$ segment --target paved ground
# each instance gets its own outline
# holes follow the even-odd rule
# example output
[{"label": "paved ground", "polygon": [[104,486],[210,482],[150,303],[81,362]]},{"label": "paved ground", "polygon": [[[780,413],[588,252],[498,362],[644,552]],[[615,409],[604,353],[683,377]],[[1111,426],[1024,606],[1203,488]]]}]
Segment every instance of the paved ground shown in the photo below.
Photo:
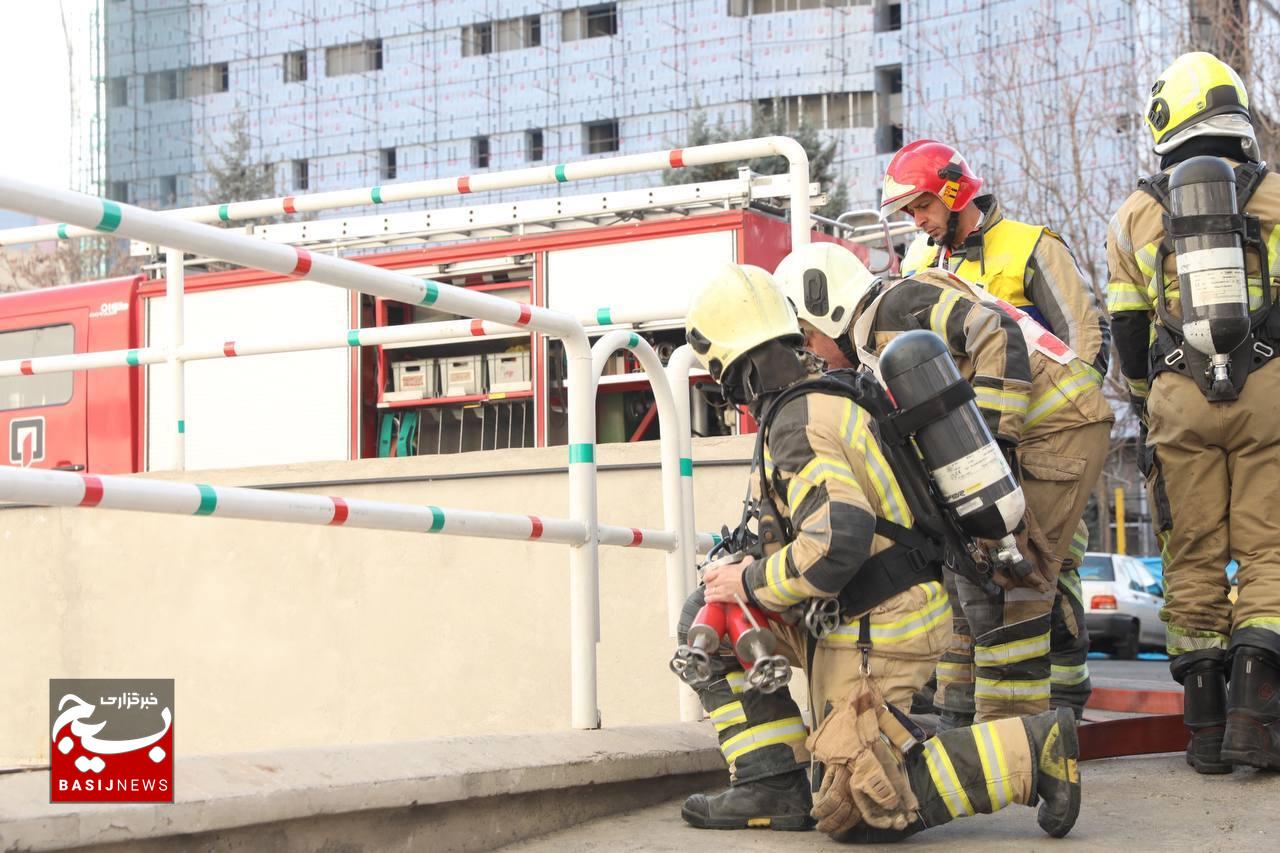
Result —
[{"label": "paved ground", "polygon": [[[911,838],[911,849],[1004,851],[1053,850],[1123,851],[1129,853],[1158,850],[1199,851],[1273,851],[1280,848],[1269,823],[1280,795],[1280,775],[1240,769],[1228,777],[1199,777],[1192,773],[1180,755],[1117,759],[1087,763],[1082,769],[1085,799],[1081,819],[1067,840],[1056,841],[1041,834],[1031,810],[1014,806],[999,814],[962,820]],[[665,804],[601,820],[505,849],[530,853],[614,851],[686,851],[730,849],[737,851],[803,851],[837,845],[814,833],[778,833],[765,831],[717,832],[688,829],[679,816],[680,797]],[[1136,689],[1176,689],[1169,675],[1167,660],[1119,661],[1100,656],[1089,661],[1095,685]],[[1093,717],[1121,716],[1092,712]]]},{"label": "paved ground", "polygon": [[[1058,841],[1041,834],[1031,810],[1013,806],[994,816],[975,816],[917,835],[903,849],[1007,851],[1123,851],[1127,853],[1162,850],[1239,852],[1276,850],[1279,845],[1272,826],[1276,800],[1280,798],[1280,775],[1241,769],[1227,777],[1197,777],[1179,755],[1093,761],[1083,766],[1084,800],[1081,818],[1069,838]],[[732,832],[698,831],[685,826],[679,815],[679,798],[666,804],[592,822],[504,849],[529,853],[587,853],[597,851],[669,851],[673,853],[719,850],[748,851],[810,851],[816,848],[843,849],[816,833],[786,833],[757,830]]]}]

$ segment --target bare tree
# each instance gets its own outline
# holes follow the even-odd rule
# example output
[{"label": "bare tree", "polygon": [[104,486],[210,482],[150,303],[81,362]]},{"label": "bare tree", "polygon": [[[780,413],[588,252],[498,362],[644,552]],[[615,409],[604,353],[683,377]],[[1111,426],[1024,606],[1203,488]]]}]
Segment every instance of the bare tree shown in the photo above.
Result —
[{"label": "bare tree", "polygon": [[40,246],[33,246],[24,250],[8,250],[0,255],[0,291],[37,289],[91,280],[136,274],[141,271],[142,260],[129,257],[127,240],[104,237],[74,238],[60,242],[51,250],[42,250]]},{"label": "bare tree", "polygon": [[[926,54],[914,61],[928,63],[929,73],[908,75],[915,108],[904,111],[921,122],[905,129],[908,138],[932,137],[953,143],[983,176],[1011,218],[1049,226],[1071,247],[1084,278],[1099,300],[1104,302],[1107,280],[1105,237],[1110,218],[1133,189],[1137,178],[1157,168],[1146,151],[1141,118],[1147,84],[1139,81],[1134,12],[1129,4],[1100,3],[1096,0],[1043,1],[1019,6],[1017,21],[987,14],[966,52],[953,51],[953,41],[908,33],[908,41]],[[1132,463],[1137,424],[1127,405],[1128,394],[1115,358],[1103,388],[1119,417],[1108,463],[1095,495],[1101,546],[1110,549],[1110,487],[1123,485],[1130,494],[1139,494],[1141,482]]]},{"label": "bare tree", "polygon": [[1251,100],[1250,105],[1263,160],[1274,163],[1280,155],[1280,61],[1275,46],[1280,35],[1280,7],[1272,0],[1191,0],[1182,16],[1166,11],[1173,25],[1179,25],[1184,37],[1182,50],[1203,50],[1214,54],[1241,75]]}]

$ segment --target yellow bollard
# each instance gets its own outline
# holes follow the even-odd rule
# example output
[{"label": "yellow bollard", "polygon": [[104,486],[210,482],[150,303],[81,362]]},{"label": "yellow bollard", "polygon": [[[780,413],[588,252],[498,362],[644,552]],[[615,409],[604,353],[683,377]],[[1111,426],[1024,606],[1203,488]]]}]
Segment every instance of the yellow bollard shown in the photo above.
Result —
[{"label": "yellow bollard", "polygon": [[1116,554],[1126,554],[1126,536],[1124,490],[1122,487],[1115,487],[1115,496]]}]

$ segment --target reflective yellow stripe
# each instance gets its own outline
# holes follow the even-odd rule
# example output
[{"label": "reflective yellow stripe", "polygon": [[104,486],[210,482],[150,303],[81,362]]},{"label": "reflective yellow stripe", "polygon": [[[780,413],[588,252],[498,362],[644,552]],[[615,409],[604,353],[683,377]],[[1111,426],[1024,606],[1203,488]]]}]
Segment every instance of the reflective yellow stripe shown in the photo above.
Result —
[{"label": "reflective yellow stripe", "polygon": [[745,673],[740,671],[731,671],[726,673],[725,677],[730,689],[733,694],[740,694],[744,692],[745,686]]},{"label": "reflective yellow stripe", "polygon": [[1066,686],[1079,684],[1090,678],[1087,663],[1076,666],[1064,666],[1053,664],[1051,668],[1051,683]]},{"label": "reflective yellow stripe", "polygon": [[936,665],[936,673],[940,681],[959,682],[971,682],[973,678],[973,663],[944,662],[940,661]]},{"label": "reflective yellow stripe", "polygon": [[861,488],[854,478],[852,470],[842,462],[828,457],[817,456],[813,459],[792,478],[788,486],[787,503],[793,512],[811,489],[829,480],[833,480],[844,483],[860,493]]},{"label": "reflective yellow stripe", "polygon": [[879,496],[884,517],[904,527],[910,527],[913,521],[900,487],[877,443],[864,432],[864,458],[867,470],[870,474],[873,486]]},{"label": "reflective yellow stripe", "polygon": [[1064,387],[1054,386],[1037,400],[1028,411],[1023,429],[1028,429],[1044,420],[1082,394],[1098,387],[1094,373],[1082,367],[1073,371],[1072,377]]},{"label": "reflective yellow stripe", "polygon": [[1028,396],[1025,392],[1009,391],[978,386],[974,388],[977,405],[982,408],[1003,413],[1025,414],[1028,408]]},{"label": "reflective yellow stripe", "polygon": [[990,801],[994,810],[1005,807],[1013,801],[1014,793],[1002,750],[999,734],[994,723],[985,723],[974,726],[972,730],[975,742],[980,759]]},{"label": "reflective yellow stripe", "polygon": [[1108,284],[1107,307],[1109,312],[1134,311],[1148,311],[1152,307],[1146,288],[1139,285],[1127,282],[1113,281]]},{"label": "reflective yellow stripe", "polygon": [[1280,633],[1280,617],[1264,617],[1254,617],[1244,620],[1236,626],[1236,630],[1247,628],[1262,628],[1273,632]]},{"label": "reflective yellow stripe", "polygon": [[721,746],[722,752],[728,762],[732,763],[744,755],[756,750],[772,745],[785,743],[804,742],[808,733],[802,719],[797,716],[752,727],[726,740]]},{"label": "reflective yellow stripe", "polygon": [[809,596],[800,590],[794,585],[797,579],[788,577],[786,567],[786,559],[787,549],[785,548],[770,556],[766,561],[765,568],[765,579],[767,587],[781,599],[789,604],[795,604]]},{"label": "reflective yellow stripe", "polygon": [[1048,631],[1041,635],[992,646],[975,646],[975,663],[979,666],[1001,666],[1042,657],[1050,652],[1050,636]]},{"label": "reflective yellow stripe", "polygon": [[709,717],[718,732],[735,725],[748,722],[741,701],[734,701],[710,711]]},{"label": "reflective yellow stripe", "polygon": [[1019,681],[997,680],[978,676],[975,680],[975,698],[990,699],[1022,699],[1029,700],[1048,699],[1050,695],[1050,682],[1048,678],[1042,679]]},{"label": "reflective yellow stripe", "polygon": [[1195,629],[1182,629],[1166,622],[1166,640],[1167,650],[1170,656],[1193,651],[1211,649],[1227,649],[1229,640],[1227,635],[1214,631]]},{"label": "reflective yellow stripe", "polygon": [[938,792],[952,817],[972,816],[975,812],[959,780],[953,765],[945,748],[938,739],[934,738],[923,743],[926,764],[935,788]]},{"label": "reflective yellow stripe", "polygon": [[931,310],[929,323],[932,330],[945,340],[947,339],[946,325],[950,314],[955,305],[961,297],[958,291],[947,289],[943,289],[938,301]]},{"label": "reflective yellow stripe", "polygon": [[[1059,584],[1072,598],[1082,602],[1082,584],[1078,572],[1074,571],[1060,573],[1059,580]],[[1077,553],[1074,543],[1071,552],[1074,557]],[[1079,552],[1080,556],[1083,556],[1085,549],[1082,547]]]},{"label": "reflective yellow stripe", "polygon": [[[871,637],[873,645],[885,646],[904,643],[929,631],[951,618],[950,602],[944,588],[937,582],[930,582],[922,585],[929,593],[924,605],[907,615],[888,621],[878,621],[874,615],[871,619]],[[852,619],[827,635],[827,642],[839,645],[856,645],[859,632],[858,619]]]}]

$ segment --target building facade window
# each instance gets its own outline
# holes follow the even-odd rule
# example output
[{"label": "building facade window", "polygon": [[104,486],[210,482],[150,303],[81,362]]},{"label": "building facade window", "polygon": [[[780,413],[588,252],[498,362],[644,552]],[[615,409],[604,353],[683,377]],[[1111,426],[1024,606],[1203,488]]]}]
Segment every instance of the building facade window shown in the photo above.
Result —
[{"label": "building facade window", "polygon": [[129,186],[127,181],[114,180],[107,183],[107,198],[116,201],[124,203],[130,203]]},{"label": "building facade window", "polygon": [[181,97],[181,92],[179,72],[173,69],[164,71],[152,72],[145,75],[144,80],[144,102],[151,103],[172,100]]},{"label": "building facade window", "polygon": [[304,81],[308,79],[307,56],[305,49],[284,54],[283,59],[283,79],[285,83]]},{"label": "building facade window", "polygon": [[383,70],[383,43],[381,38],[371,40],[336,46],[326,48],[326,73],[328,77]]},{"label": "building facade window", "polygon": [[593,154],[615,152],[620,148],[619,122],[615,119],[593,122],[584,125],[585,154]]},{"label": "building facade window", "polygon": [[380,165],[379,169],[380,179],[385,181],[390,180],[395,180],[397,176],[397,149],[393,147],[381,149],[380,154]]},{"label": "building facade window", "polygon": [[765,118],[778,117],[788,132],[798,131],[802,126],[823,130],[858,128],[870,128],[876,126],[875,95],[869,91],[859,92],[827,93],[764,99],[757,102],[757,107]]},{"label": "building facade window", "polygon": [[877,0],[873,14],[875,32],[885,32],[898,31],[902,29],[902,7],[901,0]]},{"label": "building facade window", "polygon": [[108,80],[107,90],[108,104],[111,107],[123,107],[128,105],[128,77],[113,77]]},{"label": "building facade window", "polygon": [[187,69],[186,74],[185,96],[192,97],[229,92],[229,63],[216,63],[208,65],[195,67]]},{"label": "building facade window", "polygon": [[826,8],[844,8],[871,5],[872,0],[728,0],[728,14],[735,17]]},{"label": "building facade window", "polygon": [[492,53],[541,46],[541,16],[533,15],[492,22],[483,22],[462,27],[461,32],[461,51],[463,57],[486,55]]},{"label": "building facade window", "polygon": [[525,141],[526,157],[529,162],[539,162],[545,159],[544,132],[542,129],[532,129],[525,132]]},{"label": "building facade window", "polygon": [[297,191],[308,191],[310,188],[310,177],[309,160],[305,159],[296,159],[291,162],[292,180],[293,188]]},{"label": "building facade window", "polygon": [[490,164],[490,139],[486,136],[478,136],[471,139],[471,164],[473,168],[488,168]]},{"label": "building facade window", "polygon": [[875,72],[877,100],[876,131],[877,153],[883,154],[895,152],[902,147],[904,139],[902,97],[903,86],[901,65],[878,67]]},{"label": "building facade window", "polygon": [[618,31],[617,3],[609,3],[578,8],[561,13],[561,41],[569,41],[617,35]]},{"label": "building facade window", "polygon": [[158,180],[158,194],[157,201],[160,207],[174,207],[177,203],[177,191],[178,182],[176,176],[171,175],[169,176],[161,176]]}]

